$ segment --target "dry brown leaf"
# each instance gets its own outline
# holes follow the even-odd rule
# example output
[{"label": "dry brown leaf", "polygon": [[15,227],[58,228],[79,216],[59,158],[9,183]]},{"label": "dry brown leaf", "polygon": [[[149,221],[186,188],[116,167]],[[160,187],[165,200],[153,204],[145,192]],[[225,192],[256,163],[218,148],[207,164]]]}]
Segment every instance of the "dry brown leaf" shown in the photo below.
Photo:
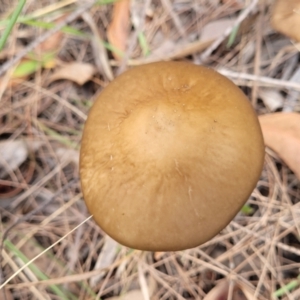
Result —
[{"label": "dry brown leaf", "polygon": [[274,29],[283,34],[300,43],[300,0],[277,0],[273,7],[273,10],[271,18],[271,24]]},{"label": "dry brown leaf", "polygon": [[275,113],[273,114],[265,115],[258,117],[261,125],[266,146],[267,146],[277,153],[279,156],[289,167],[296,175],[300,179],[300,113]]},{"label": "dry brown leaf", "polygon": [[[111,44],[119,50],[124,52],[126,49],[127,40],[128,36],[128,32],[130,17],[129,11],[130,7],[130,0],[121,0],[114,4],[112,20],[108,28],[107,35],[108,40],[110,44]],[[121,59],[121,56],[116,53],[113,53],[114,57],[119,60]]]},{"label": "dry brown leaf", "polygon": [[90,64],[86,63],[78,62],[73,62],[68,64],[67,64],[57,70],[50,76],[49,83],[58,80],[64,79],[69,80],[75,82],[79,85],[82,85],[91,79],[94,74],[95,74],[96,70],[94,66]]}]

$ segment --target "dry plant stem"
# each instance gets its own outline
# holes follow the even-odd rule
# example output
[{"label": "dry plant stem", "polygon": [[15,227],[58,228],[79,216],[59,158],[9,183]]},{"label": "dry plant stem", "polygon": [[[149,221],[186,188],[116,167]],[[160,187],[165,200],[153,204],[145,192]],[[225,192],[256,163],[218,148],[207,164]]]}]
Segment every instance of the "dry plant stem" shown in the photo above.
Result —
[{"label": "dry plant stem", "polygon": [[[32,216],[41,210],[49,204],[57,197],[67,189],[69,188],[75,183],[79,180],[79,178],[75,178],[66,185],[60,190],[53,195],[50,199],[46,201],[35,209],[33,210],[29,213],[23,216],[17,220],[11,225],[7,228],[3,234],[1,239],[0,250],[0,262],[2,259],[2,252],[4,244],[4,242],[9,232],[15,227],[21,223],[27,220]],[[2,277],[3,279],[3,274],[2,267],[0,264],[0,283],[3,282]],[[1,285],[0,288],[1,290]]]},{"label": "dry plant stem", "polygon": [[89,220],[94,216],[91,215],[74,228],[61,238],[54,243],[52,245],[41,252],[27,263],[22,266],[18,271],[11,276],[1,285],[0,286],[0,290],[11,280],[24,270],[26,268],[37,259],[43,255],[45,253],[63,240],[69,235],[72,233]]},{"label": "dry plant stem", "polygon": [[86,12],[85,11],[82,15],[83,20],[87,23],[93,33],[92,43],[92,47],[94,54],[95,65],[97,66],[99,72],[103,73],[106,77],[110,81],[114,79],[112,69],[109,63],[107,51],[103,45],[103,40],[97,27],[97,26],[90,13]]},{"label": "dry plant stem", "polygon": [[13,66],[18,62],[31,51],[40,44],[64,27],[64,26],[78,18],[81,14],[92,7],[96,2],[96,0],[89,2],[81,6],[53,28],[46,32],[42,35],[40,36],[31,43],[29,44],[14,57],[10,60],[3,64],[0,68],[0,76],[1,76]]},{"label": "dry plant stem", "polygon": [[196,63],[199,64],[205,64],[213,51],[230,35],[233,29],[241,24],[246,17],[250,14],[257,4],[259,0],[253,0],[249,6],[242,12],[236,20],[233,25],[226,29],[223,35],[219,38],[213,42],[213,44],[208,48],[204,52]]},{"label": "dry plant stem", "polygon": [[172,6],[170,2],[170,0],[163,0],[161,1],[165,9],[167,10],[171,17],[177,29],[182,37],[185,38],[186,36],[185,30],[184,29],[179,18],[173,11]]},{"label": "dry plant stem", "polygon": [[[23,216],[17,220],[11,225],[6,229],[2,236],[2,239],[0,249],[1,250],[3,247],[3,243],[7,236],[10,230],[14,228],[14,227],[27,220],[32,216],[41,210],[49,204],[57,197],[67,189],[69,188],[75,183],[79,180],[79,178],[75,178],[66,185],[60,190],[55,193],[50,199],[46,201],[35,209]],[[1,251],[0,251],[0,255],[1,255]]]},{"label": "dry plant stem", "polygon": [[[258,18],[258,20],[256,24],[256,47],[254,63],[254,75],[259,77],[260,73],[261,55],[263,28],[262,30],[263,20],[263,9],[264,7],[262,3],[260,6],[260,14]],[[253,86],[251,98],[253,107],[256,107],[258,92],[258,86],[255,81]]]},{"label": "dry plant stem", "polygon": [[[268,86],[287,89],[285,88],[287,88],[295,90],[300,91],[300,84],[295,82],[285,81],[279,79],[275,79],[267,77],[253,75],[251,74],[234,72],[224,68],[217,68],[217,71],[225,76],[229,77],[230,78],[235,81],[236,84],[241,85],[247,85],[246,83],[250,81],[251,82],[255,82],[260,84],[260,86]],[[245,82],[240,82],[240,80],[242,80]]]},{"label": "dry plant stem", "polygon": [[[102,272],[107,271],[116,267],[122,263],[125,259],[129,259],[136,252],[134,251],[124,257],[119,259],[112,264],[108,267],[78,274],[59,277],[53,279],[49,279],[45,280],[27,283],[27,282],[23,283],[13,284],[8,285],[9,288],[22,288],[26,287],[27,288],[33,286],[39,285],[46,286],[60,284],[64,284],[73,282],[77,282],[81,281],[86,280]],[[63,240],[66,236],[65,236],[60,239],[54,244],[49,247],[51,247]],[[78,225],[78,226],[74,228],[72,232],[77,229],[82,223]],[[91,219],[92,217],[91,215],[89,218],[84,221],[85,222]],[[41,256],[39,253],[39,256],[34,258],[34,260]],[[3,283],[3,285],[0,286],[0,290],[4,285]],[[49,248],[45,250],[45,251],[49,250]],[[34,261],[30,261],[31,264]],[[6,285],[8,282],[4,284]]]}]

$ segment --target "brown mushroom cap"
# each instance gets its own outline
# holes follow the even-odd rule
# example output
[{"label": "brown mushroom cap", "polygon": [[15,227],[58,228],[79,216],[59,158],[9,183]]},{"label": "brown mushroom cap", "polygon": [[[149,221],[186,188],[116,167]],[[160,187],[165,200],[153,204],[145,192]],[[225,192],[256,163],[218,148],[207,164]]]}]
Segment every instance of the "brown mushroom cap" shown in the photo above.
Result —
[{"label": "brown mushroom cap", "polygon": [[95,220],[105,232],[121,244],[137,249],[153,251],[174,251],[195,247],[209,240],[225,227],[238,212],[250,195],[261,173],[264,157],[264,147],[262,135],[257,117],[248,100],[241,90],[229,80],[213,70],[183,62],[160,62],[137,67],[124,73],[108,85],[96,100],[90,112],[84,129],[80,160],[80,171],[83,194],[88,208]]}]

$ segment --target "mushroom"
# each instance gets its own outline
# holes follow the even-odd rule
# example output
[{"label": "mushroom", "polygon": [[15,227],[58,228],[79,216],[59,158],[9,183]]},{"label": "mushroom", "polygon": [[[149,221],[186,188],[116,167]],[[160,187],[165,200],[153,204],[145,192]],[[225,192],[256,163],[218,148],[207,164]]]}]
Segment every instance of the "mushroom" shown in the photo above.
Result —
[{"label": "mushroom", "polygon": [[195,247],[209,240],[221,231],[237,214],[252,192],[261,173],[264,159],[264,144],[258,119],[250,103],[242,91],[228,79],[213,70],[185,62],[159,62],[136,67],[120,75],[104,89],[91,108],[84,128],[80,158],[80,172],[83,195],[87,206],[94,219],[107,234],[120,243],[131,248],[152,251],[175,251]]}]

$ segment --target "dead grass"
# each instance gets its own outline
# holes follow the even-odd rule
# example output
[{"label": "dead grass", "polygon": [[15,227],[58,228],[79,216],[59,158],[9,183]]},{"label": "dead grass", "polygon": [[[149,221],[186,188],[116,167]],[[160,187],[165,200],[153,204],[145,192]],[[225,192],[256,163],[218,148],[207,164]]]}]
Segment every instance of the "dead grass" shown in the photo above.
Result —
[{"label": "dead grass", "polygon": [[[131,16],[139,26],[131,26],[123,59],[119,61],[113,58],[111,45],[104,43],[112,14],[112,4],[95,5],[69,24],[76,34],[64,33],[56,36],[53,58],[23,76],[12,79],[15,65],[11,65],[0,79],[0,140],[12,147],[5,151],[12,161],[20,160],[19,164],[1,162],[0,175],[0,232],[2,243],[0,283],[2,289],[0,299],[14,299],[104,299],[123,294],[125,299],[204,299],[210,290],[225,283],[229,299],[269,299],[283,294],[281,299],[300,299],[298,284],[300,261],[299,227],[300,209],[300,185],[295,176],[271,151],[267,152],[263,174],[248,202],[249,214],[240,213],[219,235],[204,245],[197,248],[175,253],[155,253],[136,251],[120,246],[105,235],[89,216],[82,198],[78,178],[78,154],[82,128],[96,91],[101,90],[114,77],[129,67],[150,61],[176,59],[202,63],[221,71],[239,85],[249,97],[259,115],[274,111],[274,103],[262,96],[262,92],[274,91],[285,100],[292,92],[299,91],[300,84],[289,80],[299,68],[299,46],[271,29],[269,23],[271,1],[196,1],[190,0],[131,1]],[[32,20],[58,24],[62,16],[74,14],[82,2],[45,0],[39,1],[27,0],[22,16],[39,15]],[[47,32],[36,22],[35,26],[22,23],[16,24],[0,57],[0,69],[15,56]],[[70,80],[48,81],[55,69],[74,61],[96,65],[95,73],[81,87]],[[284,101],[275,109],[279,111],[286,109],[299,110],[299,94],[294,102]],[[207,33],[215,38],[201,39],[200,32],[213,21],[220,25]],[[1,1],[0,12],[5,20],[12,9],[11,1]],[[230,33],[236,24],[239,29],[235,37]],[[38,43],[49,47],[49,39]],[[235,21],[229,26],[223,19]],[[286,294],[279,291],[286,286]],[[232,40],[228,46],[228,35]],[[0,30],[6,25],[0,23]],[[1,168],[7,170],[2,175]],[[24,56],[18,59],[24,61]]]}]

